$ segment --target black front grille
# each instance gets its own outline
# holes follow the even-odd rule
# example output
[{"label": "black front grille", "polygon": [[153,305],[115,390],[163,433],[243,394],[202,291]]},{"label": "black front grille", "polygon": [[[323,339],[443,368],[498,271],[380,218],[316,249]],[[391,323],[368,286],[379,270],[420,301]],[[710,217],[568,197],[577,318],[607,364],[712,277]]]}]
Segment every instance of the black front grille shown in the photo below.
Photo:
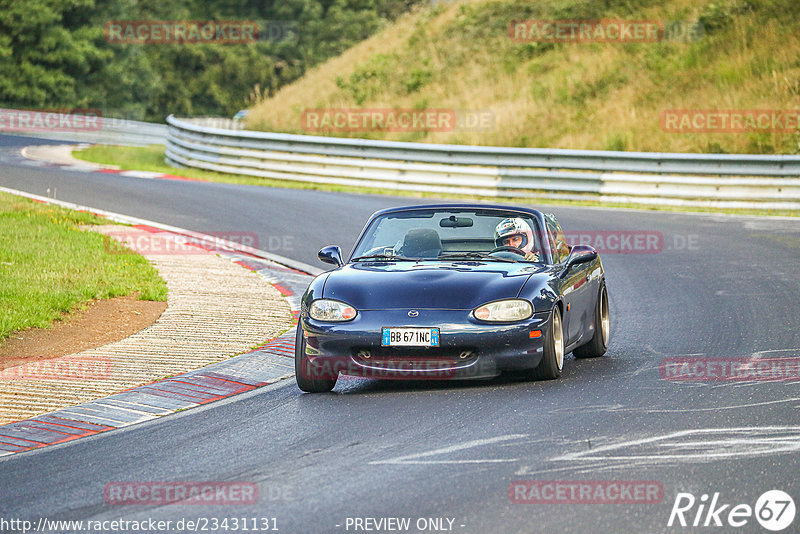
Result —
[{"label": "black front grille", "polygon": [[478,358],[478,350],[474,347],[381,347],[357,347],[352,349],[352,357],[360,363],[379,362],[388,364],[394,361],[398,362],[411,361],[416,362],[423,361],[438,362],[445,366],[451,365],[460,366],[473,361]]}]

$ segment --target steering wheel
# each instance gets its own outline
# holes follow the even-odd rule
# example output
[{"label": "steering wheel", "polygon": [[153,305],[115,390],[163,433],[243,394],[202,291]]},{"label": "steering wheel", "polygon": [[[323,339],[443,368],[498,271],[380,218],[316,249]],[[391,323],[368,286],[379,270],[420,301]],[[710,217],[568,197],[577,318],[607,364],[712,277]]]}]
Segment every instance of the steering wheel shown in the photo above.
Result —
[{"label": "steering wheel", "polygon": [[526,252],[516,247],[510,246],[499,246],[488,253],[492,254],[496,252],[506,251],[515,253],[522,256],[526,256]]}]

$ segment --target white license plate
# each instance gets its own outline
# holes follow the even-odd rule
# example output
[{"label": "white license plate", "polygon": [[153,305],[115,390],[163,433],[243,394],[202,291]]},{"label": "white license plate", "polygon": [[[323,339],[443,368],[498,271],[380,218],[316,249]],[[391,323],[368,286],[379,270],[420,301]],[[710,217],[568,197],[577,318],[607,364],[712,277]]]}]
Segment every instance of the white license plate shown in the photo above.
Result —
[{"label": "white license plate", "polygon": [[439,346],[439,328],[382,328],[382,346]]}]

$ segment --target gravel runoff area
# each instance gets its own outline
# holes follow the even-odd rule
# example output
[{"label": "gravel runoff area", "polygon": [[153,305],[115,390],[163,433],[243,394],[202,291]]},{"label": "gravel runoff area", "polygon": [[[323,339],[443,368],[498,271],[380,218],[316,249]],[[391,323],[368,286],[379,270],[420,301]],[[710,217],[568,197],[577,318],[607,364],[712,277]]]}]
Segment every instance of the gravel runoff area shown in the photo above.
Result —
[{"label": "gravel runoff area", "polygon": [[293,326],[292,309],[280,292],[261,276],[225,257],[197,247],[171,246],[158,240],[170,239],[145,228],[110,225],[94,228],[119,240],[148,243],[147,250],[138,250],[152,262],[167,283],[169,291],[167,309],[154,324],[123,340],[70,355],[0,371],[0,425],[24,419],[107,396],[136,386],[149,383],[228,359],[276,337]]}]

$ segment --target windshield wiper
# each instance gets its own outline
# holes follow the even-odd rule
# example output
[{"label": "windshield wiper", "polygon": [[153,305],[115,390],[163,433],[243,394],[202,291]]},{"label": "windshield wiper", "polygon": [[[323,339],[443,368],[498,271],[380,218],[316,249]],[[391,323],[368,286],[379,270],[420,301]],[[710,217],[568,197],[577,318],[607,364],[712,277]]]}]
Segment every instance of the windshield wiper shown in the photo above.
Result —
[{"label": "windshield wiper", "polygon": [[515,263],[519,260],[494,256],[488,253],[482,252],[464,252],[460,253],[452,253],[438,256],[438,259],[486,259],[495,261],[510,262]]},{"label": "windshield wiper", "polygon": [[414,261],[414,258],[409,258],[402,256],[391,255],[385,254],[373,254],[371,255],[366,255],[353,258],[351,261],[376,260],[393,260],[410,261]]}]

